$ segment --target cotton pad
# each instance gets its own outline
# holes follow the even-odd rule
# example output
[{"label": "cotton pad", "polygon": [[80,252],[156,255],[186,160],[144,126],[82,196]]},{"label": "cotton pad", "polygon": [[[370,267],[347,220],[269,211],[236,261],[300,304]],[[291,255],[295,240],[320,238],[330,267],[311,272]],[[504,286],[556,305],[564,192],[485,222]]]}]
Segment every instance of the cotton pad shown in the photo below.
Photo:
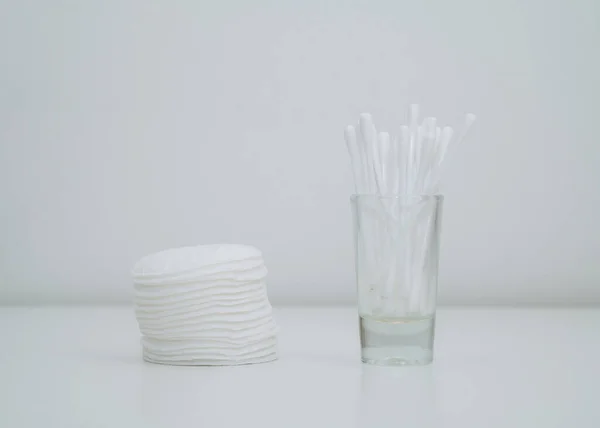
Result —
[{"label": "cotton pad", "polygon": [[265,282],[267,271],[260,251],[252,246],[227,244],[223,245],[204,245],[171,249],[146,256],[136,263],[132,271],[134,290],[135,313],[142,335],[141,341],[144,359],[150,362],[180,365],[231,365],[267,362],[277,359],[277,327],[273,319]]}]

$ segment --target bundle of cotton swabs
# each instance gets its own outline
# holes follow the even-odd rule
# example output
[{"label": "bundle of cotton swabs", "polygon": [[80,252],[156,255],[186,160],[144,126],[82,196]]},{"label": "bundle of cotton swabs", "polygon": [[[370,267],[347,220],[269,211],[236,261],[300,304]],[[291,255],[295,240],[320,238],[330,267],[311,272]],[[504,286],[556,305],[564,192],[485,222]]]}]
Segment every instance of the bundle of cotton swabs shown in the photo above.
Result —
[{"label": "bundle of cotton swabs", "polygon": [[408,125],[401,126],[399,135],[393,137],[387,132],[378,132],[369,113],[360,114],[359,125],[345,127],[345,138],[351,161],[355,185],[356,194],[405,195],[431,195],[439,192],[441,166],[450,145],[456,145],[462,141],[475,120],[475,115],[467,113],[462,131],[456,137],[452,126],[439,127],[435,117],[425,117],[419,124],[419,106],[415,104],[410,106]]}]

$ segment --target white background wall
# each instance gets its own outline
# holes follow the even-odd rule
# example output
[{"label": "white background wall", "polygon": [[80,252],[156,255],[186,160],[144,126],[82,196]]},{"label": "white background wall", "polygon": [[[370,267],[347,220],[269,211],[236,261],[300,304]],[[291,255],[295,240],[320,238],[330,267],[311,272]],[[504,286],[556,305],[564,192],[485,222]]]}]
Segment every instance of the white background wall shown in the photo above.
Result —
[{"label": "white background wall", "polygon": [[600,143],[596,130],[600,99],[600,7],[596,0],[394,1],[170,1],[124,0],[84,1],[4,0],[0,12],[0,303],[126,301],[131,297],[128,270],[139,257],[164,248],[201,243],[229,242],[254,244],[263,250],[270,271],[269,288],[273,303],[346,303],[354,299],[352,244],[348,197],[353,188],[342,135],[344,126],[355,121],[361,111],[370,111],[381,126],[392,131],[413,101],[443,121],[458,124],[464,112],[474,111],[479,119],[469,139],[448,159],[444,192],[446,196],[441,273],[441,300],[447,303],[600,302]]}]

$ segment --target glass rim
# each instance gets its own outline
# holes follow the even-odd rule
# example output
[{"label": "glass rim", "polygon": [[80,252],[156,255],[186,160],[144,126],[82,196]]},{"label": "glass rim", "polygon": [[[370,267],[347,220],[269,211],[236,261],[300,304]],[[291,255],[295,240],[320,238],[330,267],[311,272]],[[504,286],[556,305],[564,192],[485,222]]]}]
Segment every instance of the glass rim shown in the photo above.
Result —
[{"label": "glass rim", "polygon": [[371,193],[367,194],[356,193],[351,195],[350,198],[351,200],[364,199],[375,199],[373,198],[381,199],[385,199],[392,200],[390,199],[401,200],[432,200],[441,201],[445,198],[443,194],[375,194]]}]

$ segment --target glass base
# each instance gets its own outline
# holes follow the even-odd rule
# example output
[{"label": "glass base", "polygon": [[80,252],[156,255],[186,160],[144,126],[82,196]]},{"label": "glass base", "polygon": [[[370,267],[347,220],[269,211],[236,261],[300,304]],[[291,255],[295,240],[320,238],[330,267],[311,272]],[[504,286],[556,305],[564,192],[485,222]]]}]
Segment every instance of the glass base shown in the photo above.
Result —
[{"label": "glass base", "polygon": [[433,360],[433,348],[435,324],[435,315],[416,317],[376,317],[360,316],[359,322],[360,326],[361,354],[362,361],[369,364],[389,366],[416,365],[423,365],[430,364]]}]

